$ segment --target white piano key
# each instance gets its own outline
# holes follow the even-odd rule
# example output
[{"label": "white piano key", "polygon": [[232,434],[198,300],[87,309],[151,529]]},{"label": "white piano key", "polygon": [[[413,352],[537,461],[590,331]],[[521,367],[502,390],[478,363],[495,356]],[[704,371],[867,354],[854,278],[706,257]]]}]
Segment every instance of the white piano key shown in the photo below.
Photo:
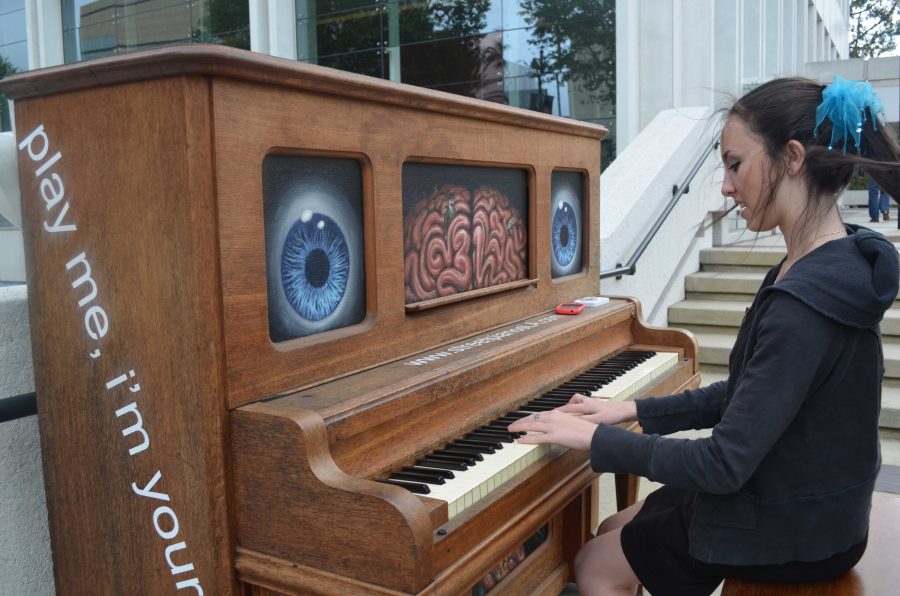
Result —
[{"label": "white piano key", "polygon": [[614,400],[625,400],[639,393],[678,364],[678,354],[671,352],[659,352],[650,358],[598,390],[592,392],[592,397],[604,398]]},{"label": "white piano key", "polygon": [[431,491],[428,497],[442,500],[448,503],[448,514],[451,519],[498,488],[540,457],[550,449],[548,445],[527,445],[516,443],[503,443],[503,447],[492,454],[483,454],[483,461],[477,462],[464,471],[454,471],[454,479],[447,479],[444,485],[428,484]]}]

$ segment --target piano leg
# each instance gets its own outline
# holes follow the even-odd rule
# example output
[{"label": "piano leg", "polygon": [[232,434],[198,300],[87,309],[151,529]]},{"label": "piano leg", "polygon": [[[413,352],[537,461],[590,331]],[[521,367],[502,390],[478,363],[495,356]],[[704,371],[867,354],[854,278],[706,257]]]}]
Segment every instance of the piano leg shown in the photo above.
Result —
[{"label": "piano leg", "polygon": [[615,474],[616,500],[617,510],[620,511],[635,503],[637,499],[640,477],[629,474]]}]

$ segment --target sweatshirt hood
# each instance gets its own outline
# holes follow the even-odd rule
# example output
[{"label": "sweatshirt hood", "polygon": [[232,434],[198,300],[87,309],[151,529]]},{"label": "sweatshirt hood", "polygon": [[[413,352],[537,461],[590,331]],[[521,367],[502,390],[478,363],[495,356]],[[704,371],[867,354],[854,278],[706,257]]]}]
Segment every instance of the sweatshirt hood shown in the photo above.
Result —
[{"label": "sweatshirt hood", "polygon": [[790,293],[817,311],[843,324],[863,328],[874,328],[880,321],[897,296],[900,277],[900,260],[893,244],[880,234],[860,226],[846,224],[848,236],[825,243],[796,262],[787,275],[769,288]]}]

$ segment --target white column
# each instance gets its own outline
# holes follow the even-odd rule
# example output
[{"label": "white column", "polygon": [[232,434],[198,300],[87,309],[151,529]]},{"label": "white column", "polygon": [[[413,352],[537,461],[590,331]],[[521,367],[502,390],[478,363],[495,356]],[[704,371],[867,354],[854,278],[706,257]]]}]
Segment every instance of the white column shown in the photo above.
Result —
[{"label": "white column", "polygon": [[[681,0],[681,25],[680,30],[681,42],[677,42],[683,49],[680,55],[680,76],[681,84],[679,105],[688,106],[716,106],[715,92],[719,90],[715,81],[716,44],[718,36],[715,26],[716,11],[718,2],[714,0]],[[735,39],[728,40],[733,44]]]},{"label": "white column", "polygon": [[748,83],[757,83],[762,78],[764,71],[764,40],[762,26],[764,14],[761,0],[755,1],[746,1],[742,3],[743,54],[742,59],[743,78],[742,85]]},{"label": "white column", "polygon": [[632,0],[616,0],[616,123],[617,145],[620,152],[640,132],[639,116],[640,69],[639,54],[639,3]]},{"label": "white column", "polygon": [[815,6],[812,4],[807,5],[807,28],[806,26],[807,43],[806,62],[812,62],[817,61],[816,51],[817,47],[817,14]]},{"label": "white column", "polygon": [[28,65],[29,69],[43,68],[62,64],[64,60],[61,11],[60,4],[57,0],[25,0]]},{"label": "white column", "polygon": [[761,23],[761,41],[763,62],[761,68],[761,72],[764,78],[770,78],[776,76],[780,70],[779,8],[780,0],[766,0],[762,6]]},{"label": "white column", "polygon": [[714,83],[713,87],[716,91],[730,94],[736,97],[741,95],[742,85],[742,63],[741,59],[743,44],[743,33],[741,0],[717,0],[714,4],[714,49],[712,53],[714,60]]},{"label": "white column", "polygon": [[795,19],[794,58],[794,69],[797,73],[801,73],[805,72],[807,40],[808,30],[806,24],[806,12],[807,0],[794,0]]},{"label": "white column", "polygon": [[640,95],[638,104],[640,108],[639,125],[642,129],[663,109],[674,107],[673,52],[673,24],[674,20],[672,0],[643,0],[638,3],[640,24],[639,41],[639,75]]},{"label": "white column", "polygon": [[682,36],[683,22],[682,18],[684,8],[682,0],[672,0],[671,58],[672,78],[672,107],[684,107],[683,70],[684,50],[683,46],[684,42]]},{"label": "white column", "polygon": [[250,32],[251,50],[280,57],[296,60],[297,54],[296,15],[295,0],[249,0]]}]

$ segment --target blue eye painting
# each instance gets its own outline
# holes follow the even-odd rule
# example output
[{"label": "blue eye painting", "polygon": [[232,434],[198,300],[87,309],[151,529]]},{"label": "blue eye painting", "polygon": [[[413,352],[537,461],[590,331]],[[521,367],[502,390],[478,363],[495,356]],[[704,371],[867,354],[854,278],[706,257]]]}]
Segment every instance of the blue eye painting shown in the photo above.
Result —
[{"label": "blue eye painting", "polygon": [[365,318],[365,285],[362,213],[362,177],[360,165],[355,160],[277,155],[270,155],[263,161],[263,182],[269,321],[269,335],[274,342],[281,342],[359,323]]},{"label": "blue eye painting", "polygon": [[576,251],[576,246],[579,236],[579,232],[575,217],[573,208],[568,202],[560,201],[553,215],[551,238],[551,245],[554,259],[560,266],[565,267],[571,263]]},{"label": "blue eye painting", "polygon": [[305,319],[320,321],[332,313],[343,298],[347,285],[349,266],[348,248],[341,229],[329,217],[306,210],[291,229],[284,243],[281,265],[282,284],[289,303]]},{"label": "blue eye painting", "polygon": [[573,172],[553,172],[551,179],[550,249],[551,255],[551,277],[556,278],[578,273],[582,270],[583,239],[585,234],[582,223],[583,211],[583,190],[584,186],[582,174]]}]

